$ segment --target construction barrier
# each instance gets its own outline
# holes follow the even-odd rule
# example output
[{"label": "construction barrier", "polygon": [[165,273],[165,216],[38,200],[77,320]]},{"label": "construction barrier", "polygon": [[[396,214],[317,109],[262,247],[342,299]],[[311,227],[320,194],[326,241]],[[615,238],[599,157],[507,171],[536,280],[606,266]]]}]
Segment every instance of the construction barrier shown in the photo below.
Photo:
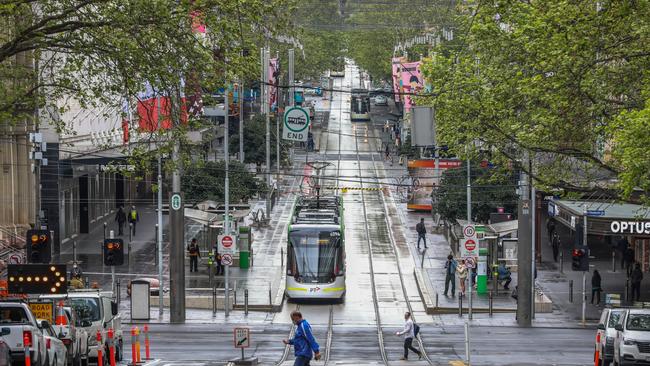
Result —
[{"label": "construction barrier", "polygon": [[28,331],[24,331],[23,334],[24,354],[25,366],[31,366],[31,359],[30,350],[32,338],[32,333]]},{"label": "construction barrier", "polygon": [[136,327],[132,327],[131,330],[131,338],[132,358],[132,362],[128,365],[135,366],[137,365],[136,346]]},{"label": "construction barrier", "polygon": [[143,329],[145,338],[145,360],[151,360],[150,353],[150,345],[148,333],[148,325],[144,325]]},{"label": "construction barrier", "polygon": [[109,345],[109,358],[110,366],[116,366],[115,352],[114,337],[114,332],[112,328],[108,328],[107,334]]},{"label": "construction barrier", "polygon": [[140,340],[139,335],[140,337],[140,331],[139,327],[136,326],[135,328],[136,338],[136,361],[137,363],[141,363],[141,349]]},{"label": "construction barrier", "polygon": [[101,332],[102,331],[98,330],[96,335],[97,343],[99,346],[97,356],[97,365],[99,366],[103,366],[103,356],[102,337]]}]

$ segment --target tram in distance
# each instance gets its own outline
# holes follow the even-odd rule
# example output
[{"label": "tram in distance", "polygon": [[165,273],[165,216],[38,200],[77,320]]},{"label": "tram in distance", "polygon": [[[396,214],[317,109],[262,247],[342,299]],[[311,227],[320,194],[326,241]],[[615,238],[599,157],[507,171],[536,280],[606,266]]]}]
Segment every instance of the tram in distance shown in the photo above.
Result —
[{"label": "tram in distance", "polygon": [[313,197],[301,196],[296,199],[288,231],[286,282],[286,296],[292,300],[314,300],[321,299],[343,302],[346,291],[345,280],[346,266],[342,196],[329,196]]},{"label": "tram in distance", "polygon": [[351,120],[356,121],[366,121],[370,120],[370,95],[368,89],[352,89],[351,94]]}]

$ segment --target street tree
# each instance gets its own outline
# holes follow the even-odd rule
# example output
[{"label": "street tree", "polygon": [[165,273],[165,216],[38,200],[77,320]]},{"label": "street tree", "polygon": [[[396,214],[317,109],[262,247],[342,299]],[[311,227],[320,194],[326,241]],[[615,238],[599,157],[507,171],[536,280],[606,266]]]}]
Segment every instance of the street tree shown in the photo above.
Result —
[{"label": "street tree", "polygon": [[[182,187],[187,202],[195,204],[207,200],[212,200],[218,202],[224,202],[225,196],[224,186],[225,178],[225,161],[211,162],[207,162],[203,161],[187,167],[183,174]],[[229,161],[229,180],[230,184],[229,193],[230,202],[234,203],[241,202],[246,202],[255,195],[262,189],[262,185],[261,180],[256,177],[256,175],[247,171],[245,165],[235,161]]]},{"label": "street tree", "polygon": [[[266,125],[265,118],[262,114],[257,114],[250,120],[244,122],[244,144],[243,142],[245,163],[252,163],[258,166],[266,163],[266,152],[265,148],[266,140]],[[239,134],[231,129],[231,134],[229,144],[230,151],[239,151]],[[288,153],[289,145],[285,140],[280,140],[280,152],[281,164],[284,164],[288,158]],[[274,125],[271,132],[271,162],[276,162],[276,130]],[[271,122],[275,125],[275,120]]]}]

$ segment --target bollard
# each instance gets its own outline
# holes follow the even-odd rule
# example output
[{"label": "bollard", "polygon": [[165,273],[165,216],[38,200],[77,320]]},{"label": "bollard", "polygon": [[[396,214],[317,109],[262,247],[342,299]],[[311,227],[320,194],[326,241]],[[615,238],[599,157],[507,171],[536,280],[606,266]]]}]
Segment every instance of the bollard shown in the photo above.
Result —
[{"label": "bollard", "polygon": [[244,292],[244,306],[245,314],[247,317],[248,313],[248,289],[245,289]]},{"label": "bollard", "polygon": [[492,317],[493,315],[493,294],[491,290],[489,293],[488,301],[489,309],[489,316]]},{"label": "bollard", "polygon": [[139,327],[136,326],[135,328],[136,340],[136,361],[137,363],[141,363],[141,353],[140,340],[139,335],[140,337],[140,331]]},{"label": "bollard", "polygon": [[97,365],[99,366],[103,366],[103,348],[101,331],[99,329],[96,334],[97,344],[98,342],[99,347],[97,353]]},{"label": "bollard", "polygon": [[569,283],[569,302],[572,303],[573,303],[573,280],[570,280]]},{"label": "bollard", "polygon": [[134,366],[137,365],[136,348],[136,336],[135,327],[132,327],[131,330],[131,339],[132,357],[132,361],[130,365]]},{"label": "bollard", "polygon": [[116,281],[116,302],[118,307],[119,307],[121,300],[121,280],[118,278]]},{"label": "bollard", "polygon": [[30,350],[32,338],[32,333],[28,331],[24,331],[23,334],[24,354],[25,366],[31,366],[31,357]]},{"label": "bollard", "polygon": [[269,302],[269,306],[272,307],[272,303],[271,284],[269,281],[269,288],[268,292]]},{"label": "bollard", "polygon": [[217,299],[216,301],[217,294],[216,283],[214,287],[213,286],[212,297],[212,308],[213,316],[217,315],[216,314],[217,308]]},{"label": "bollard", "polygon": [[[236,306],[237,304],[237,292],[236,287],[233,290],[233,297],[234,295],[233,301],[233,305]],[[236,282],[235,285],[236,286]]]},{"label": "bollard", "polygon": [[462,317],[463,316],[462,303],[463,302],[461,293],[459,291],[459,317]]},{"label": "bollard", "polygon": [[115,348],[114,343],[114,332],[112,328],[109,328],[107,332],[108,341],[109,345],[109,360],[110,366],[116,366]]},{"label": "bollard", "polygon": [[465,349],[467,364],[468,366],[471,365],[470,357],[470,340],[469,323],[465,321],[465,327],[464,325],[465,331]]},{"label": "bollard", "polygon": [[284,250],[285,249],[281,248],[281,268],[284,268]]},{"label": "bollard", "polygon": [[625,287],[625,295],[624,299],[627,304],[629,300],[630,287],[629,286],[629,276],[626,280]]},{"label": "bollard", "polygon": [[439,295],[436,291],[435,300],[435,308],[438,308],[439,306]]},{"label": "bollard", "polygon": [[148,333],[148,325],[144,325],[143,330],[144,330],[145,340],[145,360],[151,360],[150,353],[150,345]]}]

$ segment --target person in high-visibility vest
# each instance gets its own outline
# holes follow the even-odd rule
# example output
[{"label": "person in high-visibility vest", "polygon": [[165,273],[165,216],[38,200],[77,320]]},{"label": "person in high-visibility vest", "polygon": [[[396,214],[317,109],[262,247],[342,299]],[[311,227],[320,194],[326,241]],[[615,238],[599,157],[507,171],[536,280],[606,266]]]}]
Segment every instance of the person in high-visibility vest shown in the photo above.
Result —
[{"label": "person in high-visibility vest", "polygon": [[135,206],[132,206],[132,208],[128,216],[129,223],[132,225],[132,233],[134,237],[136,234],[136,224],[139,220],[139,216]]},{"label": "person in high-visibility vest", "polygon": [[199,248],[197,244],[197,239],[193,238],[190,245],[187,248],[188,253],[190,260],[190,272],[198,272],[198,260],[200,257],[200,252]]}]

